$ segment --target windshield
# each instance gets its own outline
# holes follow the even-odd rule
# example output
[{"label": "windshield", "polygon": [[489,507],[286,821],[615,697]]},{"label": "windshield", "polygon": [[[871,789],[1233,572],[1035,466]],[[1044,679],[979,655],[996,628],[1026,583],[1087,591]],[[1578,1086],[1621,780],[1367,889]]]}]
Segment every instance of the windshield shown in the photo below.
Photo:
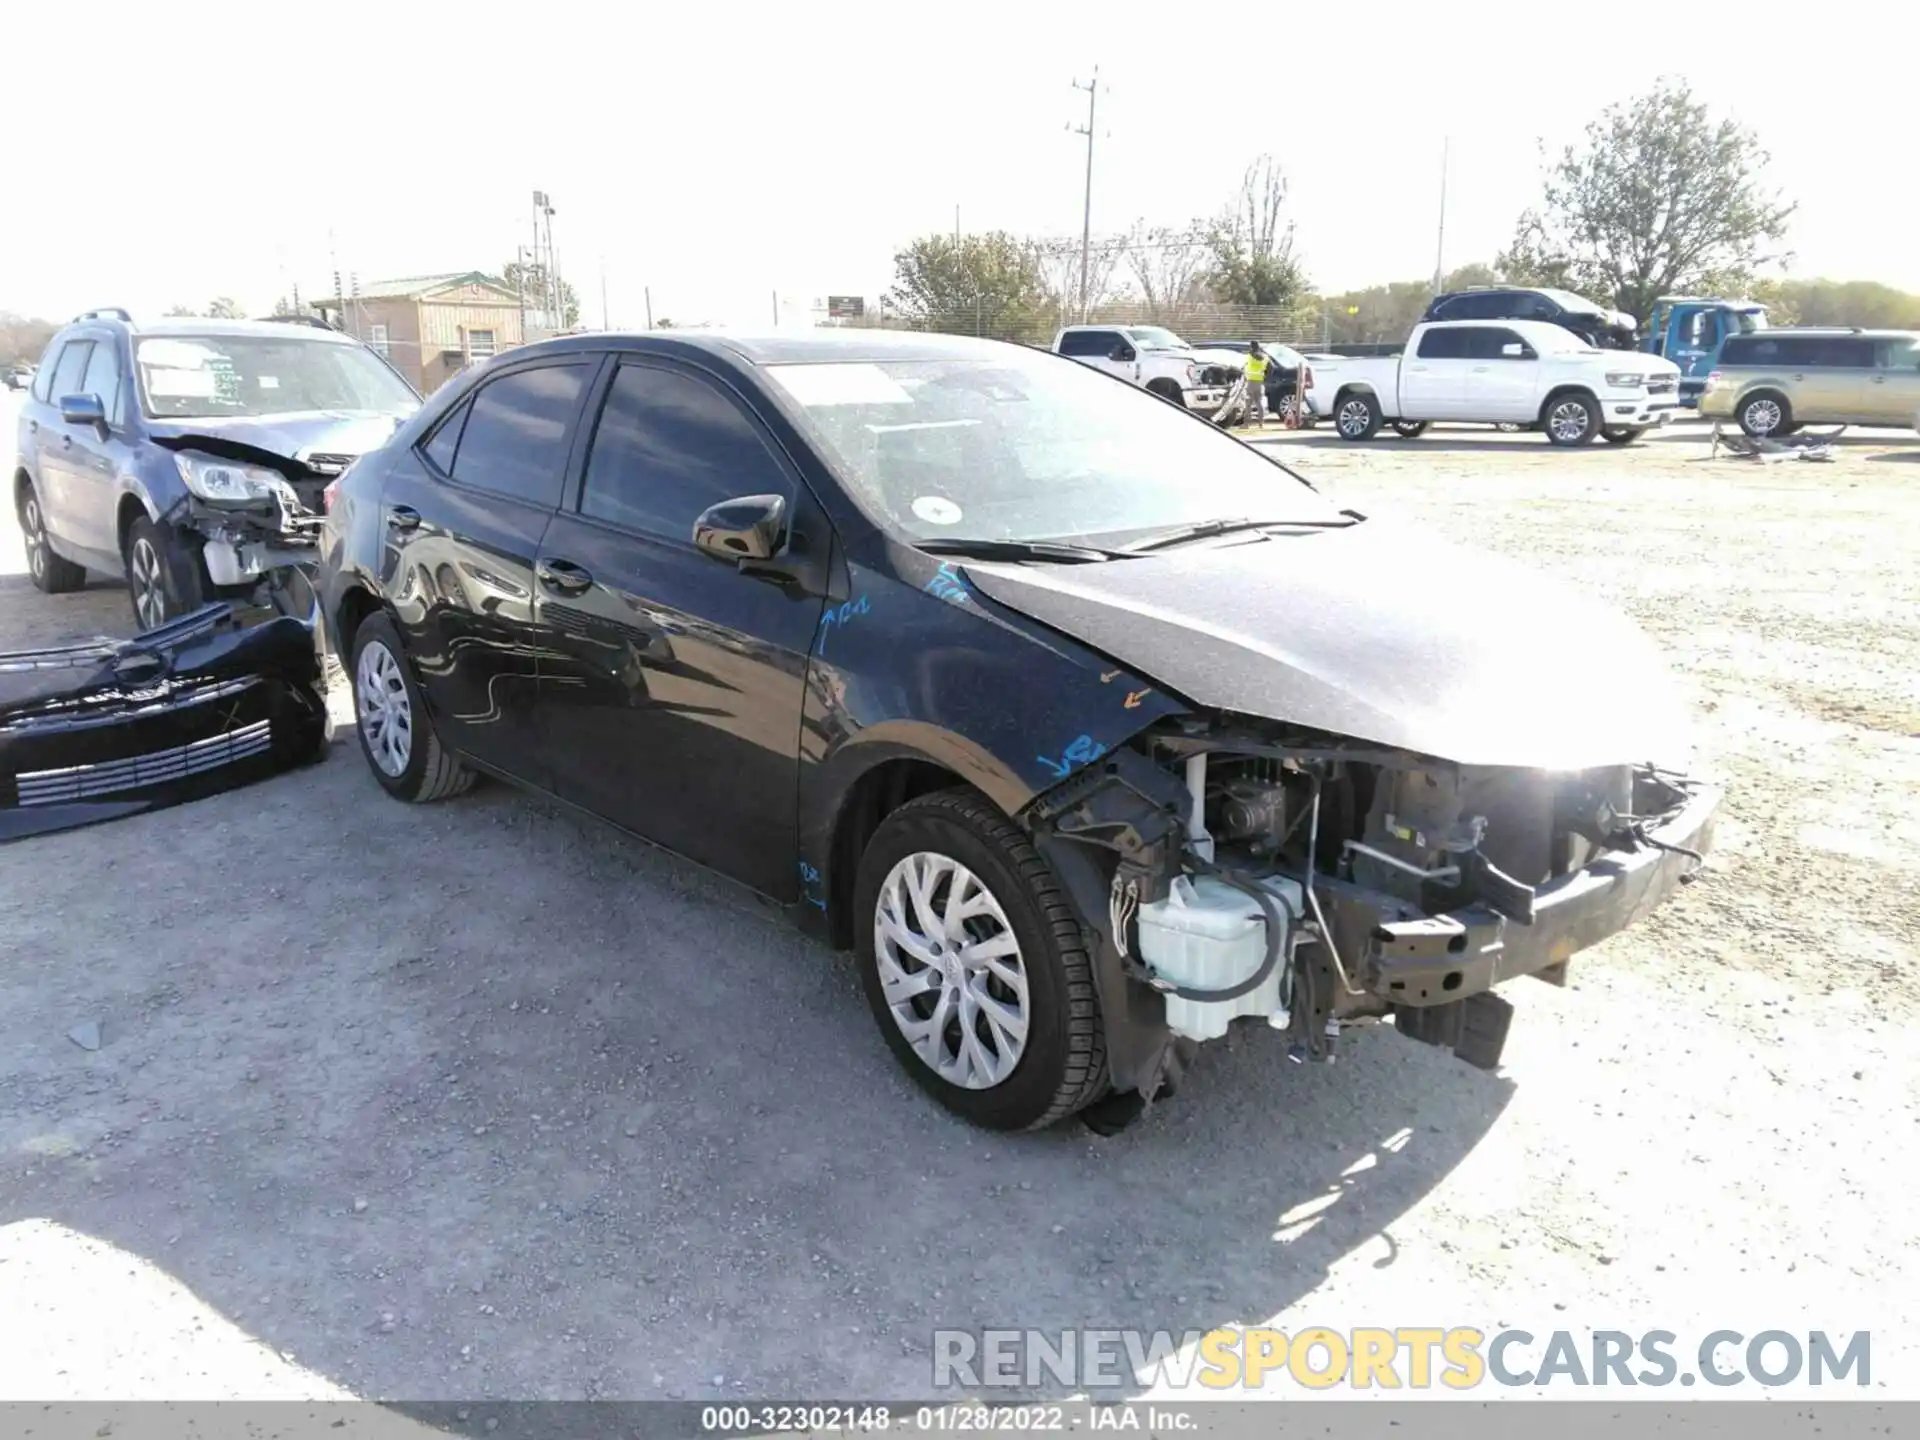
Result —
[{"label": "windshield", "polygon": [[418,408],[419,399],[401,379],[376,356],[356,345],[295,337],[214,334],[153,337],[136,341],[135,360],[144,411],[152,418],[232,418],[314,411],[350,411],[408,415]]},{"label": "windshield", "polygon": [[1125,333],[1139,346],[1150,349],[1185,349],[1190,348],[1186,342],[1172,332],[1162,327],[1129,327]]},{"label": "windshield", "polygon": [[1156,397],[1075,362],[1014,352],[990,359],[773,365],[766,372],[796,405],[847,483],[888,526],[917,540],[1120,541],[1136,533],[1228,517],[1323,522],[1340,518],[1337,509],[1276,462]]},{"label": "windshield", "polygon": [[1762,309],[1740,310],[1737,314],[1738,332],[1744,334],[1750,334],[1766,327],[1766,312]]},{"label": "windshield", "polygon": [[1608,313],[1600,306],[1587,298],[1563,290],[1546,289],[1540,292],[1552,300],[1564,310],[1575,314],[1595,314],[1604,315]]}]

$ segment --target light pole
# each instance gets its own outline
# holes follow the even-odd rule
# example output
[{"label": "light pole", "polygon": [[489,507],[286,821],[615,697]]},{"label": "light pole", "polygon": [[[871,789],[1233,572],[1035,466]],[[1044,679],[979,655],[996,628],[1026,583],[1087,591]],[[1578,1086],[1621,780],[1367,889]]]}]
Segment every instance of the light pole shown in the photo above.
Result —
[{"label": "light pole", "polygon": [[1069,125],[1069,131],[1086,136],[1087,150],[1083,204],[1083,234],[1081,250],[1079,294],[1081,319],[1084,324],[1088,314],[1088,279],[1089,265],[1091,189],[1097,96],[1100,84],[1096,65],[1090,80],[1085,83],[1073,81],[1074,88],[1086,91],[1089,97],[1087,121],[1084,127]]}]

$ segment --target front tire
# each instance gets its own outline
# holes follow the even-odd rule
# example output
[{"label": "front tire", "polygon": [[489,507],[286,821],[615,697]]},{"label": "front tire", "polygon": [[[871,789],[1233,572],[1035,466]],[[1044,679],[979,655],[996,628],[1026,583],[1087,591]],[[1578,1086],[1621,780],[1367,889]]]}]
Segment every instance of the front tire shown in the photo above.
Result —
[{"label": "front tire", "polygon": [[166,530],[141,513],[128,530],[123,557],[128,590],[138,629],[143,633],[197,609],[205,603],[209,587],[201,574],[199,557],[183,555]]},{"label": "front tire", "polygon": [[1543,408],[1541,424],[1551,445],[1570,448],[1589,444],[1601,430],[1601,417],[1597,400],[1584,392],[1565,392],[1551,397]]},{"label": "front tire", "polygon": [[1373,438],[1382,424],[1382,416],[1376,398],[1365,391],[1353,391],[1339,397],[1334,408],[1335,429],[1342,439],[1349,441],[1364,441]]},{"label": "front tire", "polygon": [[1162,377],[1149,382],[1146,388],[1149,392],[1185,409],[1185,399],[1180,387],[1174,380]]},{"label": "front tire", "polygon": [[30,577],[36,588],[47,594],[67,593],[81,588],[86,582],[86,568],[58,555],[52,548],[46,532],[43,512],[33,482],[23,479],[16,495],[16,509],[27,557]]},{"label": "front tire", "polygon": [[1102,1095],[1107,1083],[1103,1022],[1085,938],[1058,880],[1024,833],[985,800],[965,790],[926,795],[892,812],[880,823],[859,862],[854,894],[858,959],[867,998],[888,1045],[913,1078],[949,1111],[985,1128],[1012,1131],[1043,1128],[1075,1113]]},{"label": "front tire", "polygon": [[382,612],[366,618],[355,631],[351,667],[357,732],[363,754],[376,780],[388,794],[408,803],[425,803],[458,795],[472,788],[476,776],[444,747],[437,737],[395,624]]},{"label": "front tire", "polygon": [[1756,439],[1781,435],[1796,427],[1793,421],[1790,404],[1784,395],[1774,391],[1761,390],[1741,401],[1738,413],[1738,423],[1745,434]]}]

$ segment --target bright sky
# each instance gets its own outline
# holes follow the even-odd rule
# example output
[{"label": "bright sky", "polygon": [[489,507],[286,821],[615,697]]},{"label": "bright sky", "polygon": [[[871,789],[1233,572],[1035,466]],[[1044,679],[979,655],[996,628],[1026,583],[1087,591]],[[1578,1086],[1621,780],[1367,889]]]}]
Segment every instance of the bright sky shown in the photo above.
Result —
[{"label": "bright sky", "polygon": [[1180,6],[1042,1],[956,5],[567,3],[453,9],[402,0],[171,5],[99,3],[84,8],[21,4],[4,18],[12,166],[0,228],[0,307],[62,319],[85,307],[118,303],[142,314],[227,293],[260,312],[295,279],[308,295],[331,289],[332,254],[364,280],[501,266],[530,234],[532,190],[550,192],[559,262],[592,325],[616,325],[645,323],[644,286],[656,318],[763,326],[779,293],[794,321],[826,293],[881,294],[898,244],[935,229],[990,229],[1077,238],[1082,204],[1086,94],[1071,87],[1100,66],[1092,213],[1096,232],[1143,218],[1175,225],[1218,209],[1255,153],[1272,150],[1289,174],[1300,248],[1313,283],[1332,290],[1433,272],[1443,136],[1450,137],[1446,264],[1491,258],[1538,189],[1538,143],[1564,144],[1605,104],[1637,93],[1663,72],[1686,76],[1708,103],[1756,128],[1775,156],[1770,178],[1802,204],[1791,238],[1797,274],[1873,279],[1920,291],[1911,159],[1920,8],[1899,4],[1742,5],[1706,40],[1696,11],[1601,10],[1579,21],[1534,3]]}]

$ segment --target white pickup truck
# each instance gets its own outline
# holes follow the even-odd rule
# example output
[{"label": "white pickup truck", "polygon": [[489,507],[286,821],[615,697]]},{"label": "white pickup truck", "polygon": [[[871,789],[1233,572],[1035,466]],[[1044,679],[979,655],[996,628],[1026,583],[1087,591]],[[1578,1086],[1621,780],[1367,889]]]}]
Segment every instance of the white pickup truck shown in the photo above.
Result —
[{"label": "white pickup truck", "polygon": [[1245,357],[1232,352],[1197,349],[1163,327],[1138,325],[1072,325],[1058,331],[1051,347],[1054,352],[1119,376],[1188,409],[1206,414],[1217,411],[1244,365]]},{"label": "white pickup truck", "polygon": [[1342,440],[1368,440],[1386,423],[1409,439],[1434,421],[1510,424],[1543,431],[1551,444],[1578,447],[1600,436],[1613,443],[1628,443],[1669,420],[1678,410],[1679,367],[1670,361],[1638,352],[1596,349],[1557,324],[1541,321],[1461,321],[1417,324],[1401,356],[1314,359],[1306,398],[1315,415],[1330,417]]}]

